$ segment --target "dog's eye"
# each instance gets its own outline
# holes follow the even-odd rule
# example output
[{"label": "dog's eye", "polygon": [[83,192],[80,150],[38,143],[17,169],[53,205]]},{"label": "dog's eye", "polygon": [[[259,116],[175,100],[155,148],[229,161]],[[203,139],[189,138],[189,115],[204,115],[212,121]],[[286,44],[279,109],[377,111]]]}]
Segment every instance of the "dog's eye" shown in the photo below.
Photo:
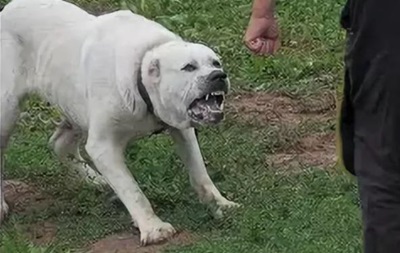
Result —
[{"label": "dog's eye", "polygon": [[195,65],[191,64],[188,64],[186,65],[181,69],[185,71],[191,72],[197,69]]},{"label": "dog's eye", "polygon": [[215,60],[214,60],[212,64],[213,64],[213,66],[217,68],[221,68],[221,63],[219,61]]}]

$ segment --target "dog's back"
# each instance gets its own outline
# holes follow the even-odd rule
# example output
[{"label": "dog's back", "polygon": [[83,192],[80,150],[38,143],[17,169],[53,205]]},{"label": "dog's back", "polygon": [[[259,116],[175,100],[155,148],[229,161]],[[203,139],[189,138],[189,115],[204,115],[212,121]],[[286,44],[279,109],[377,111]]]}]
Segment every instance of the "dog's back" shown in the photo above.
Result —
[{"label": "dog's back", "polygon": [[74,25],[83,23],[94,19],[96,18],[74,5],[60,0],[14,0],[5,6],[1,14],[2,24],[2,32],[6,32],[17,38],[19,42],[25,47],[39,48],[43,40],[45,40],[48,35]]},{"label": "dog's back", "polygon": [[[40,76],[44,76],[43,84],[46,85],[44,81],[48,78],[45,72],[40,73],[40,67],[46,67],[53,54],[42,53],[50,50],[63,39],[58,40],[54,39],[65,30],[69,27],[78,27],[86,23],[90,23],[95,17],[80,9],[76,6],[60,0],[14,0],[7,5],[0,14],[1,36],[0,50],[1,87],[0,91],[1,125],[1,136],[7,136],[7,129],[11,127],[16,120],[14,115],[18,115],[18,103],[26,94],[34,90],[34,86]],[[1,138],[3,143],[5,138]]]},{"label": "dog's back", "polygon": [[[96,17],[72,4],[61,0],[13,0],[1,11],[1,80],[2,88],[0,92],[2,101],[11,100],[17,101],[29,93],[36,92],[49,102],[55,104],[71,113],[70,104],[74,104],[74,118],[84,118],[85,112],[83,108],[87,98],[88,85],[96,82],[85,81],[91,79],[106,82],[110,91],[114,91],[118,81],[110,81],[109,78],[132,77],[135,66],[140,66],[140,62],[145,52],[156,45],[180,38],[159,24],[129,11],[118,11]],[[118,68],[117,76],[113,71],[114,65],[124,62]]]}]

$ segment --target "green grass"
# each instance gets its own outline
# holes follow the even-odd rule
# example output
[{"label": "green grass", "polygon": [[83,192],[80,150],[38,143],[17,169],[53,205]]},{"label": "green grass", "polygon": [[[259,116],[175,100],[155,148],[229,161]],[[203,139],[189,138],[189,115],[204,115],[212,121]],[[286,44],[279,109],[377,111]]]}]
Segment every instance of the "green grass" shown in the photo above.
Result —
[{"label": "green grass", "polygon": [[[43,247],[37,246],[32,243],[28,241],[19,234],[14,231],[8,232],[7,230],[7,232],[1,235],[0,251],[2,252],[13,253],[54,253],[58,252],[57,250],[57,246],[53,245]],[[68,250],[62,252],[66,253],[70,253]]]},{"label": "green grass", "polygon": [[271,58],[265,58],[255,57],[249,53],[243,45],[242,39],[248,20],[251,4],[251,0],[211,1],[175,1],[163,0],[157,1],[129,0],[139,6],[142,1],[147,8],[137,8],[138,12],[161,23],[190,41],[205,42],[219,53],[236,84],[234,88],[239,89],[286,89],[292,92],[329,87],[332,88],[336,85],[333,81],[341,78],[342,63],[341,59],[344,34],[339,28],[339,14],[343,0],[326,1],[320,0],[309,0],[293,1],[285,0],[277,1],[278,16],[281,26],[283,41],[282,49],[277,57]]},{"label": "green grass", "polygon": [[[289,136],[283,127],[276,126],[243,124],[229,117],[221,126],[201,130],[200,143],[211,177],[223,194],[229,198],[242,204],[243,208],[231,213],[222,220],[215,220],[204,206],[199,203],[191,188],[182,164],[175,154],[169,137],[162,135],[145,139],[131,145],[127,151],[128,164],[159,216],[179,228],[188,230],[199,235],[201,239],[191,246],[171,248],[167,252],[183,253],[228,252],[275,253],[318,253],[361,252],[361,228],[359,214],[359,205],[354,180],[341,171],[330,170],[324,171],[313,168],[303,168],[304,173],[289,175],[276,173],[280,168],[268,167],[265,162],[265,156],[288,146],[304,133],[333,131],[331,125],[301,126]],[[278,1],[279,18],[283,37],[283,48],[275,58],[264,58],[253,56],[243,47],[242,38],[248,19],[251,0],[159,0],[131,1],[122,6],[131,8],[159,22],[188,40],[206,43],[220,54],[233,82],[233,90],[278,90],[303,95],[323,89],[335,90],[342,83],[342,53],[344,41],[343,31],[339,27],[339,13],[343,1],[305,0],[292,1],[284,0]],[[32,116],[20,124],[9,146],[6,158],[6,178],[20,178],[34,184],[54,197],[54,204],[41,213],[11,214],[0,235],[0,252],[63,252],[81,249],[88,242],[111,234],[130,230],[130,218],[123,207],[109,202],[110,192],[99,192],[91,187],[70,179],[66,168],[57,162],[47,145],[47,141],[52,132],[52,124],[42,124],[35,115],[41,112],[45,118],[57,117],[57,113],[33,98],[28,103],[27,109]],[[26,243],[17,225],[35,223],[45,220],[58,225],[56,248],[45,251]],[[117,1],[96,1],[78,0],[74,1],[94,13],[101,13],[120,8],[121,4]]]}]

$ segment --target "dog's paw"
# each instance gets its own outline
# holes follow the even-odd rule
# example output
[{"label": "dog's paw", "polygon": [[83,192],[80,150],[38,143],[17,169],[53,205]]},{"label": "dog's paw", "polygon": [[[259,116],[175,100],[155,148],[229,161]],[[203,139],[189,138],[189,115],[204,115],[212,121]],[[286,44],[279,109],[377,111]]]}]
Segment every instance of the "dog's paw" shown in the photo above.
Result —
[{"label": "dog's paw", "polygon": [[228,210],[237,208],[241,207],[241,205],[232,201],[230,201],[224,198],[216,202],[216,206],[217,206],[216,210],[214,212],[214,217],[217,218],[221,218],[224,216],[224,212]]},{"label": "dog's paw", "polygon": [[0,202],[0,226],[1,224],[4,220],[9,211],[9,208],[6,202],[3,200],[1,204]]},{"label": "dog's paw", "polygon": [[155,222],[152,225],[146,226],[146,228],[140,231],[141,233],[140,237],[141,245],[144,246],[151,244],[154,244],[159,243],[168,239],[172,237],[176,232],[176,231],[172,225],[168,223],[167,223],[160,220]]},{"label": "dog's paw", "polygon": [[235,202],[231,201],[228,200],[224,198],[224,199],[217,201],[216,203],[218,207],[224,209],[237,208],[241,206],[241,205]]}]

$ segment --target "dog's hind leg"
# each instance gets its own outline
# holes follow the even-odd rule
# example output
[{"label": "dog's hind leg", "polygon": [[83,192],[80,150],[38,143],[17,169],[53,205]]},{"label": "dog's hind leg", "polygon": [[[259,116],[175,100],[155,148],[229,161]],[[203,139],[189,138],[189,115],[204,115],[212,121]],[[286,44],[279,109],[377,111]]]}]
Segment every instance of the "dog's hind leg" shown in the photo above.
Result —
[{"label": "dog's hind leg", "polygon": [[51,137],[49,141],[49,145],[51,146],[61,162],[62,162],[72,169],[74,173],[76,173],[87,181],[96,185],[105,185],[107,184],[103,177],[88,165],[86,161],[82,157],[80,153],[79,146],[82,136],[80,131],[73,128],[71,124],[67,120],[63,120],[57,128]]},{"label": "dog's hind leg", "polygon": [[8,206],[4,199],[3,184],[4,160],[4,154],[12,131],[15,125],[19,115],[19,101],[14,97],[9,96],[7,97],[5,93],[1,92],[0,123],[0,184],[0,223],[2,222],[8,211]]},{"label": "dog's hind leg", "polygon": [[19,116],[20,111],[19,106],[20,100],[25,96],[26,88],[22,82],[21,74],[19,71],[21,66],[20,53],[20,45],[10,35],[3,31],[1,33],[1,40],[0,47],[1,45],[0,62],[0,224],[8,212],[8,207],[4,199],[3,184],[4,160],[4,155],[10,136]]}]

